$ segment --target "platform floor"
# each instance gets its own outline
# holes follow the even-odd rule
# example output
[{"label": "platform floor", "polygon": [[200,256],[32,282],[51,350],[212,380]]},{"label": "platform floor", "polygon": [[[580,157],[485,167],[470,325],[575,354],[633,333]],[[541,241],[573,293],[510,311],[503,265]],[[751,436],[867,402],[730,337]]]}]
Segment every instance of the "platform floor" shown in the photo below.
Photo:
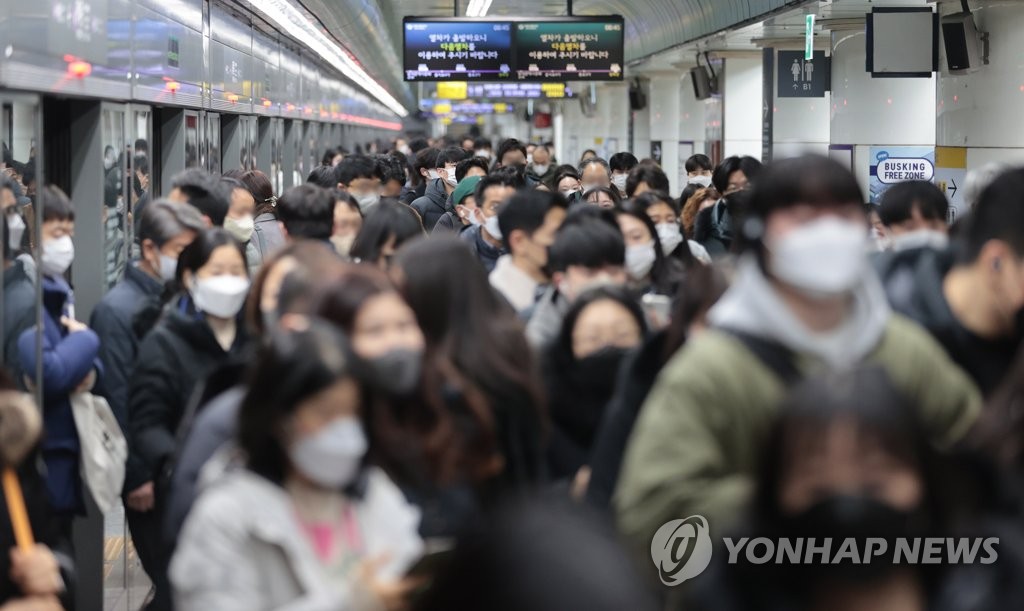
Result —
[{"label": "platform floor", "polygon": [[148,600],[151,588],[151,583],[144,571],[133,546],[125,522],[122,508],[105,516],[104,531],[104,611],[139,611]]}]

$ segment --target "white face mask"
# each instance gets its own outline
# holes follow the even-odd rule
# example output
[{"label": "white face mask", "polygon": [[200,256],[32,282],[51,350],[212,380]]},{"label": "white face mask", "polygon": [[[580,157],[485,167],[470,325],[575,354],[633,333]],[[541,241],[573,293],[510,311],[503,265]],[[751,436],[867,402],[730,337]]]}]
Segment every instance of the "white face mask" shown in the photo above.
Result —
[{"label": "white face mask", "polygon": [[707,188],[711,185],[712,181],[712,177],[705,175],[697,175],[699,176],[690,177],[688,180],[688,184],[694,184],[698,185],[702,188]]},{"label": "white face mask", "polygon": [[570,190],[565,190],[561,192],[563,196],[567,199],[571,200],[573,197],[578,191],[577,189],[568,189]]},{"label": "white face mask", "polygon": [[896,251],[907,250],[926,247],[938,250],[943,250],[949,245],[949,238],[947,233],[930,229],[919,230],[892,236],[891,241],[892,250]]},{"label": "white face mask", "polygon": [[44,275],[53,276],[59,276],[65,273],[72,263],[74,259],[74,245],[71,237],[66,235],[59,238],[48,240],[42,243],[41,268]]},{"label": "white face mask", "polygon": [[594,189],[598,188],[601,185],[595,184],[584,184],[580,187],[584,196]]},{"label": "white face mask", "polygon": [[527,165],[532,165],[533,163],[533,155],[531,154],[527,154],[526,161]]},{"label": "white face mask", "polygon": [[487,217],[484,223],[483,228],[491,237],[497,240],[502,240],[502,235],[498,221],[498,215],[494,215],[490,217]]},{"label": "white face mask", "polygon": [[159,270],[161,279],[165,282],[169,282],[175,279],[178,260],[175,258],[160,254],[160,266]]},{"label": "white face mask", "polygon": [[335,419],[313,435],[297,440],[289,450],[289,457],[294,467],[304,476],[312,482],[325,489],[338,489],[350,484],[357,476],[362,459],[369,447],[362,425],[356,417],[348,416]]},{"label": "white face mask", "polygon": [[430,169],[432,170],[428,170],[428,178],[431,180],[436,180],[440,178],[440,176],[437,170],[435,169]]},{"label": "white face mask", "polygon": [[447,176],[443,177],[443,178],[448,185],[452,187],[458,187],[458,181],[455,175],[455,168],[447,168],[446,171]]},{"label": "white face mask", "polygon": [[231,275],[219,275],[204,279],[194,278],[192,293],[195,306],[199,311],[224,319],[232,318],[237,315],[245,301],[250,284],[247,278]]},{"label": "white face mask", "polygon": [[11,250],[16,250],[20,249],[26,225],[24,220],[20,214],[16,211],[12,211],[7,214],[7,221],[9,245]]},{"label": "white face mask", "polygon": [[825,217],[806,223],[767,245],[770,259],[769,269],[776,278],[812,296],[830,297],[843,295],[851,291],[861,279],[865,268],[867,240],[867,229],[860,223]]},{"label": "white face mask", "polygon": [[549,168],[549,164],[534,164],[533,169],[534,173],[539,176],[543,176],[547,172]]},{"label": "white face mask", "polygon": [[635,280],[642,280],[647,277],[656,259],[656,255],[653,240],[645,244],[640,244],[627,247],[625,254],[625,263],[628,275]]},{"label": "white face mask", "polygon": [[371,208],[379,203],[381,194],[374,192],[355,197],[355,198],[361,210],[365,213]]},{"label": "white face mask", "polygon": [[677,247],[683,242],[683,238],[679,224],[674,222],[661,223],[656,225],[657,232],[661,243],[663,252],[667,254],[674,252]]},{"label": "white face mask", "polygon": [[624,193],[626,190],[626,185],[628,177],[626,174],[616,174],[612,176],[612,183],[619,191]]},{"label": "white face mask", "polygon": [[241,218],[226,217],[224,221],[224,229],[237,240],[244,244],[249,241],[254,231],[254,217],[251,215],[246,215]]},{"label": "white face mask", "polygon": [[572,302],[580,295],[590,289],[607,286],[620,286],[621,282],[616,280],[610,275],[606,273],[601,273],[582,284],[577,287],[573,287],[571,283],[564,279],[558,286],[558,290],[568,301]]},{"label": "white face mask", "polygon": [[480,226],[484,223],[479,219],[476,208],[462,207],[466,210],[466,214],[463,218],[470,223],[471,226]]},{"label": "white face mask", "polygon": [[490,151],[485,149],[477,149],[474,153],[476,157],[480,157],[489,160],[491,156]]},{"label": "white face mask", "polygon": [[348,257],[353,243],[356,236],[356,234],[348,234],[350,235],[338,236],[332,236],[330,240],[337,254],[343,257]]},{"label": "white face mask", "polygon": [[410,147],[407,145],[403,145],[398,148],[399,152],[403,153],[404,155],[408,156],[412,155],[412,151]]}]

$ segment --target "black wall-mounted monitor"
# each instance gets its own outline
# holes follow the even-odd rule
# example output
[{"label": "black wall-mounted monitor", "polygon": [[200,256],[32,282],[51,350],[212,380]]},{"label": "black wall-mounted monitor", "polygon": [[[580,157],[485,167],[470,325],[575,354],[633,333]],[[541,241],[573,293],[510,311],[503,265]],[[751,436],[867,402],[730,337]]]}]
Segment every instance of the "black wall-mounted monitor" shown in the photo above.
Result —
[{"label": "black wall-mounted monitor", "polygon": [[932,7],[875,7],[866,16],[866,69],[873,77],[904,78],[930,78],[938,69],[939,43],[939,17]]},{"label": "black wall-mounted monitor", "polygon": [[623,18],[619,16],[601,17],[568,17],[513,21],[514,35],[515,77],[519,80],[622,80],[624,65],[624,35]]},{"label": "black wall-mounted monitor", "polygon": [[406,18],[403,22],[404,79],[408,81],[485,80],[490,81],[510,79],[512,75],[512,25],[506,21],[458,19]]}]

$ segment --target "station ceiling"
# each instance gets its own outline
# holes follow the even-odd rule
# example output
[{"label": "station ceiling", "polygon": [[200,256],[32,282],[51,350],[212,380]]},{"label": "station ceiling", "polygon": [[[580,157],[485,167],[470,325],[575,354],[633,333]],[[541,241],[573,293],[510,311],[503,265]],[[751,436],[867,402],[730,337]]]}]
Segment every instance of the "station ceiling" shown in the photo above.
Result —
[{"label": "station ceiling", "polygon": [[[627,65],[641,65],[653,59],[666,63],[681,59],[696,48],[692,44],[715,34],[721,34],[713,43],[723,49],[756,48],[760,40],[802,35],[803,14],[814,11],[824,21],[861,17],[879,3],[871,0],[574,0],[573,15],[622,15],[625,20],[625,53]],[[416,105],[416,91],[402,80],[402,19],[407,16],[464,16],[470,0],[298,0],[335,38],[343,44],[378,82],[410,109]],[[486,16],[559,16],[568,14],[566,2],[543,0],[493,0]],[[930,0],[886,0],[885,5],[928,5]]]}]

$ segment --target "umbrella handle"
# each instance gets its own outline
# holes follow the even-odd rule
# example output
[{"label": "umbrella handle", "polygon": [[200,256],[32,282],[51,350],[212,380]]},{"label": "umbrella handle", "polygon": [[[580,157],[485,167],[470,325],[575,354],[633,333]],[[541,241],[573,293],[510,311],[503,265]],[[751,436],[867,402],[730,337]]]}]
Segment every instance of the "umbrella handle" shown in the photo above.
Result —
[{"label": "umbrella handle", "polygon": [[7,506],[13,530],[18,547],[25,552],[31,551],[34,547],[34,540],[19,479],[13,468],[8,466],[3,468],[2,483]]}]

